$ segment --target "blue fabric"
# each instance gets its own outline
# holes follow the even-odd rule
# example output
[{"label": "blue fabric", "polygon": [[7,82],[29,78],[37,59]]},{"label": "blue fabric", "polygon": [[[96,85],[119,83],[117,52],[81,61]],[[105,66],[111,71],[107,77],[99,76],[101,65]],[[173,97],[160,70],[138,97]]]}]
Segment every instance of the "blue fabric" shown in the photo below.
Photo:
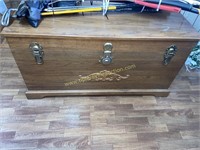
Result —
[{"label": "blue fabric", "polygon": [[[52,1],[50,0],[27,0],[22,4],[21,5],[23,6],[18,8],[22,8],[15,14],[20,14],[16,16],[19,18],[21,18],[25,16],[27,19],[30,25],[34,27],[38,27],[41,19],[41,13],[43,10],[43,9],[47,8],[48,4]],[[59,1],[54,5],[56,5],[55,7],[67,6],[71,6],[76,4],[76,0],[71,0],[73,1]]]},{"label": "blue fabric", "polygon": [[39,20],[41,19],[41,15],[40,15],[42,10],[44,9],[51,0],[39,0],[41,1],[35,0],[30,0],[26,1],[26,3],[29,8],[29,12],[30,18],[34,19],[35,20]]},{"label": "blue fabric", "polygon": [[47,5],[51,0],[27,0],[26,3],[26,4],[29,8],[28,13],[26,16],[28,18],[28,22],[34,27],[38,27],[39,24],[41,19],[41,13],[42,11]]},{"label": "blue fabric", "polygon": [[7,9],[6,5],[5,4],[4,0],[0,0],[0,14],[3,14]]}]

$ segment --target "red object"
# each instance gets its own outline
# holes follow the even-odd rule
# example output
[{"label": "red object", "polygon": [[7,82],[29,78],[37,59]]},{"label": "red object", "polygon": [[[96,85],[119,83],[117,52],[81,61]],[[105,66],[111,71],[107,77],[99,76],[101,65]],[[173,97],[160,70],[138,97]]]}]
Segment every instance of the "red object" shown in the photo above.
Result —
[{"label": "red object", "polygon": [[[180,13],[181,9],[182,8],[172,6],[164,5],[160,5],[159,9],[162,10],[173,12]],[[158,4],[151,3],[142,1],[143,0],[133,0],[135,3],[140,5],[147,6],[148,7],[157,9],[158,8]]]}]

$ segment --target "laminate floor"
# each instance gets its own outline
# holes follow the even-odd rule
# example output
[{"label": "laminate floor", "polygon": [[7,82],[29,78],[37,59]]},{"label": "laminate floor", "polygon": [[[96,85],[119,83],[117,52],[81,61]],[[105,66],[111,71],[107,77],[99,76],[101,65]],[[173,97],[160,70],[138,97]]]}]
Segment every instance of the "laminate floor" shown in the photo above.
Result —
[{"label": "laminate floor", "polygon": [[0,149],[3,150],[64,150],[200,150],[200,97],[200,72],[186,72],[184,66],[171,86],[172,92],[168,97],[136,96],[89,97],[63,97],[47,98],[35,100],[27,100],[24,94],[26,88],[23,80],[16,65],[6,42],[0,45]]}]

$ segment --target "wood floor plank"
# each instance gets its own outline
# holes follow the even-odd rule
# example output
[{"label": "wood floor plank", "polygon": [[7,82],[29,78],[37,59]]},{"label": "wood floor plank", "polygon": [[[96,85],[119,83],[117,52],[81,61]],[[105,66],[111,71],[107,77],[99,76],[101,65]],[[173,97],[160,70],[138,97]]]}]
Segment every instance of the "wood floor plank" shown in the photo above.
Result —
[{"label": "wood floor plank", "polygon": [[194,139],[195,138],[200,139],[200,130],[195,130],[191,131],[182,131],[180,132],[183,139]]},{"label": "wood floor plank", "polygon": [[[40,122],[47,121],[51,122],[49,121],[59,121],[70,120],[79,119],[80,117],[80,115],[78,114],[63,113],[55,112],[51,112],[53,113],[49,113],[37,114],[36,117],[35,122]],[[88,117],[89,119],[89,116]]]},{"label": "wood floor plank", "polygon": [[134,110],[154,110],[167,109],[171,109],[171,105],[168,103],[160,105],[158,104],[146,105],[134,106]]},{"label": "wood floor plank", "polygon": [[89,145],[89,140],[87,136],[73,136],[75,137],[59,138],[51,138],[43,139],[39,140],[38,144],[38,148],[63,148],[63,147],[67,149],[83,149],[88,147]]},{"label": "wood floor plank", "polygon": [[107,120],[107,124],[113,125],[117,124],[115,125],[145,125],[149,124],[148,119],[147,117],[111,117]]},{"label": "wood floor plank", "polygon": [[23,149],[25,147],[28,149],[33,148],[37,148],[38,142],[38,140],[1,140],[0,143],[0,150],[1,148],[4,149]]},{"label": "wood floor plank", "polygon": [[155,116],[155,110],[140,110],[129,109],[125,110],[117,110],[115,111],[115,115],[121,117],[135,117],[133,116],[138,117],[146,117]]},{"label": "wood floor plank", "polygon": [[35,131],[48,130],[49,126],[49,122],[36,122],[38,123],[34,122],[18,122],[13,123],[8,123],[0,124],[0,131],[4,131],[2,132],[7,131]]},{"label": "wood floor plank", "polygon": [[138,139],[140,141],[144,141],[142,142],[149,141],[156,141],[171,140],[176,140],[181,139],[181,134],[178,132],[152,132],[150,133],[137,133]]},{"label": "wood floor plank", "polygon": [[130,143],[131,145],[131,143],[138,142],[137,134],[130,133],[128,134],[114,134],[104,135],[100,135],[92,136],[92,144],[98,144],[96,145],[102,144],[106,144],[104,145],[111,144],[128,143],[126,144]]},{"label": "wood floor plank", "polygon": [[82,120],[78,119],[73,119],[75,118],[67,120],[61,121],[51,121],[50,124],[49,129],[54,130],[63,129],[71,127],[85,127],[90,125],[90,120],[88,119],[80,119]]},{"label": "wood floor plank", "polygon": [[148,120],[150,124],[167,124],[176,123],[180,123],[184,124],[188,122],[188,120],[186,116],[178,116],[174,117],[168,116],[157,116],[159,117],[155,116],[153,117],[148,117]]},{"label": "wood floor plank", "polygon": [[132,133],[142,133],[157,132],[168,132],[168,129],[166,124],[155,124],[153,125],[127,125],[126,128],[127,133],[131,132]]},{"label": "wood floor plank", "polygon": [[159,146],[158,143],[154,142],[138,142],[136,143],[131,143],[133,144],[128,143],[116,145],[113,146],[113,150],[159,150]]},{"label": "wood floor plank", "polygon": [[91,128],[89,127],[76,127],[72,128],[65,128],[64,133],[64,137],[68,137],[76,135],[78,132],[78,135],[83,136],[91,136]]},{"label": "wood floor plank", "polygon": [[[64,98],[64,104],[67,105],[75,105],[77,106],[82,105],[80,106],[89,105],[97,105],[106,104],[104,103],[109,104],[114,104],[119,103],[120,98],[116,96],[114,96],[111,98],[108,96],[103,96],[99,97],[97,96],[93,96],[89,97],[85,96],[86,97],[68,97],[62,98],[63,100]],[[56,100],[59,99],[61,99],[61,98],[56,98]],[[81,104],[80,102],[79,104],[80,100],[82,100]]]},{"label": "wood floor plank", "polygon": [[0,100],[1,102],[6,101],[12,101],[13,100],[13,96],[11,95],[5,96],[7,95],[1,95],[0,93]]},{"label": "wood floor plank", "polygon": [[101,144],[99,145],[91,145],[91,150],[113,150],[113,145],[111,144],[102,144],[104,145]]},{"label": "wood floor plank", "polygon": [[122,110],[133,109],[133,105],[131,104],[112,104],[108,105],[98,105],[94,107],[95,112],[96,111],[107,110]]},{"label": "wood floor plank", "polygon": [[17,132],[14,131],[11,131],[7,132],[0,132],[0,140],[1,140],[4,139],[2,140],[9,139],[13,139],[15,137],[15,133]]},{"label": "wood floor plank", "polygon": [[64,101],[62,100],[56,100],[53,98],[47,98],[44,100],[26,100],[22,101],[22,102],[21,106],[32,107],[36,106],[35,107],[41,106],[40,107],[44,106],[42,107],[57,107],[55,106],[61,107],[59,106],[63,105]]},{"label": "wood floor plank", "polygon": [[20,107],[21,105],[21,103],[7,100],[1,100],[0,103],[0,108],[11,108],[14,107],[12,108],[16,107]]},{"label": "wood floor plank", "polygon": [[[90,106],[88,105],[84,106],[86,105],[76,106],[78,105],[67,105],[69,104],[61,106],[60,105],[60,109],[59,112],[62,113],[78,114],[81,113],[89,113],[90,111]],[[79,104],[83,103],[81,102],[80,101],[82,101],[83,100],[79,100],[79,102]]]},{"label": "wood floor plank", "polygon": [[159,116],[157,117],[162,116],[166,116],[173,117],[184,116],[188,118],[192,118],[194,115],[194,113],[192,109],[166,109],[162,110],[155,110],[155,116]]},{"label": "wood floor plank", "polygon": [[92,111],[90,114],[91,127],[92,126],[99,124],[103,124],[102,123],[106,125],[107,124],[107,120],[111,117],[115,117],[115,111],[111,110],[107,110],[103,111]]},{"label": "wood floor plank", "polygon": [[145,96],[141,97],[141,96],[139,97],[135,96],[137,97],[132,97],[128,96],[130,97],[123,96],[125,97],[121,97],[119,101],[121,105],[122,104],[132,104],[133,106],[138,105],[148,105],[157,104],[156,98],[153,96]]},{"label": "wood floor plank", "polygon": [[46,130],[39,130],[37,131],[17,131],[15,136],[15,140],[25,140],[29,139],[30,140],[35,139],[39,139],[54,138],[59,138],[64,137],[64,131],[62,130],[56,130],[52,131]]},{"label": "wood floor plank", "polygon": [[14,115],[6,116],[7,115],[1,117],[1,124],[12,123],[26,123],[30,122],[30,123],[35,121],[36,116],[34,115]]},{"label": "wood floor plank", "polygon": [[59,112],[59,107],[53,107],[55,106],[51,107],[47,107],[39,106],[40,107],[36,106],[38,107],[24,107],[16,108],[15,110],[15,114],[18,115],[25,115],[30,114],[28,115],[34,114],[32,115],[37,114],[49,113],[54,112]]},{"label": "wood floor plank", "polygon": [[14,108],[1,108],[0,111],[0,116],[9,116],[14,114],[15,110]]},{"label": "wood floor plank", "polygon": [[[11,88],[9,89],[5,88],[1,89],[2,85],[0,84],[1,85],[0,90],[1,96],[5,96],[10,95],[8,96],[12,95],[10,96],[17,95],[19,91],[19,89],[15,89]],[[2,81],[2,80],[1,79],[1,81]]]},{"label": "wood floor plank", "polygon": [[189,123],[190,122],[186,123],[181,123],[167,124],[167,126],[169,130],[169,131],[173,132],[180,131],[185,131],[189,130],[187,131],[195,130],[199,130],[200,128],[200,122],[198,121],[199,122],[195,122]]},{"label": "wood floor plank", "polygon": [[198,139],[190,139],[188,140],[179,140],[167,141],[163,141],[159,142],[159,144],[160,150],[184,150],[198,149],[200,148],[199,146],[200,140]]},{"label": "wood floor plank", "polygon": [[126,133],[125,126],[111,126],[113,125],[108,126],[102,125],[98,125],[100,126],[93,126],[92,133],[92,135],[105,135],[109,134],[107,135],[114,134],[122,134]]}]

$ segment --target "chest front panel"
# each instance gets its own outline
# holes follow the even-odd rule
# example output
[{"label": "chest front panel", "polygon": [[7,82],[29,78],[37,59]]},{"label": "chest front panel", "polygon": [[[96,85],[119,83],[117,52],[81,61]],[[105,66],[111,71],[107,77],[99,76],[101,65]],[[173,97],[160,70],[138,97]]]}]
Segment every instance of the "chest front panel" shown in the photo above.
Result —
[{"label": "chest front panel", "polygon": [[[102,39],[66,38],[50,39],[28,38],[7,38],[13,54],[20,69],[27,86],[31,90],[36,90],[40,89],[44,90],[83,89],[164,89],[168,88],[178,72],[188,55],[190,51],[195,44],[195,42],[184,41],[144,40]],[[29,44],[36,42],[41,45],[43,53],[43,64],[38,65]],[[173,45],[176,46],[177,50],[174,55],[167,65],[163,63],[167,48]],[[112,44],[111,52],[107,55],[105,48],[106,43]],[[113,60],[105,65],[102,59],[107,58]]]}]

